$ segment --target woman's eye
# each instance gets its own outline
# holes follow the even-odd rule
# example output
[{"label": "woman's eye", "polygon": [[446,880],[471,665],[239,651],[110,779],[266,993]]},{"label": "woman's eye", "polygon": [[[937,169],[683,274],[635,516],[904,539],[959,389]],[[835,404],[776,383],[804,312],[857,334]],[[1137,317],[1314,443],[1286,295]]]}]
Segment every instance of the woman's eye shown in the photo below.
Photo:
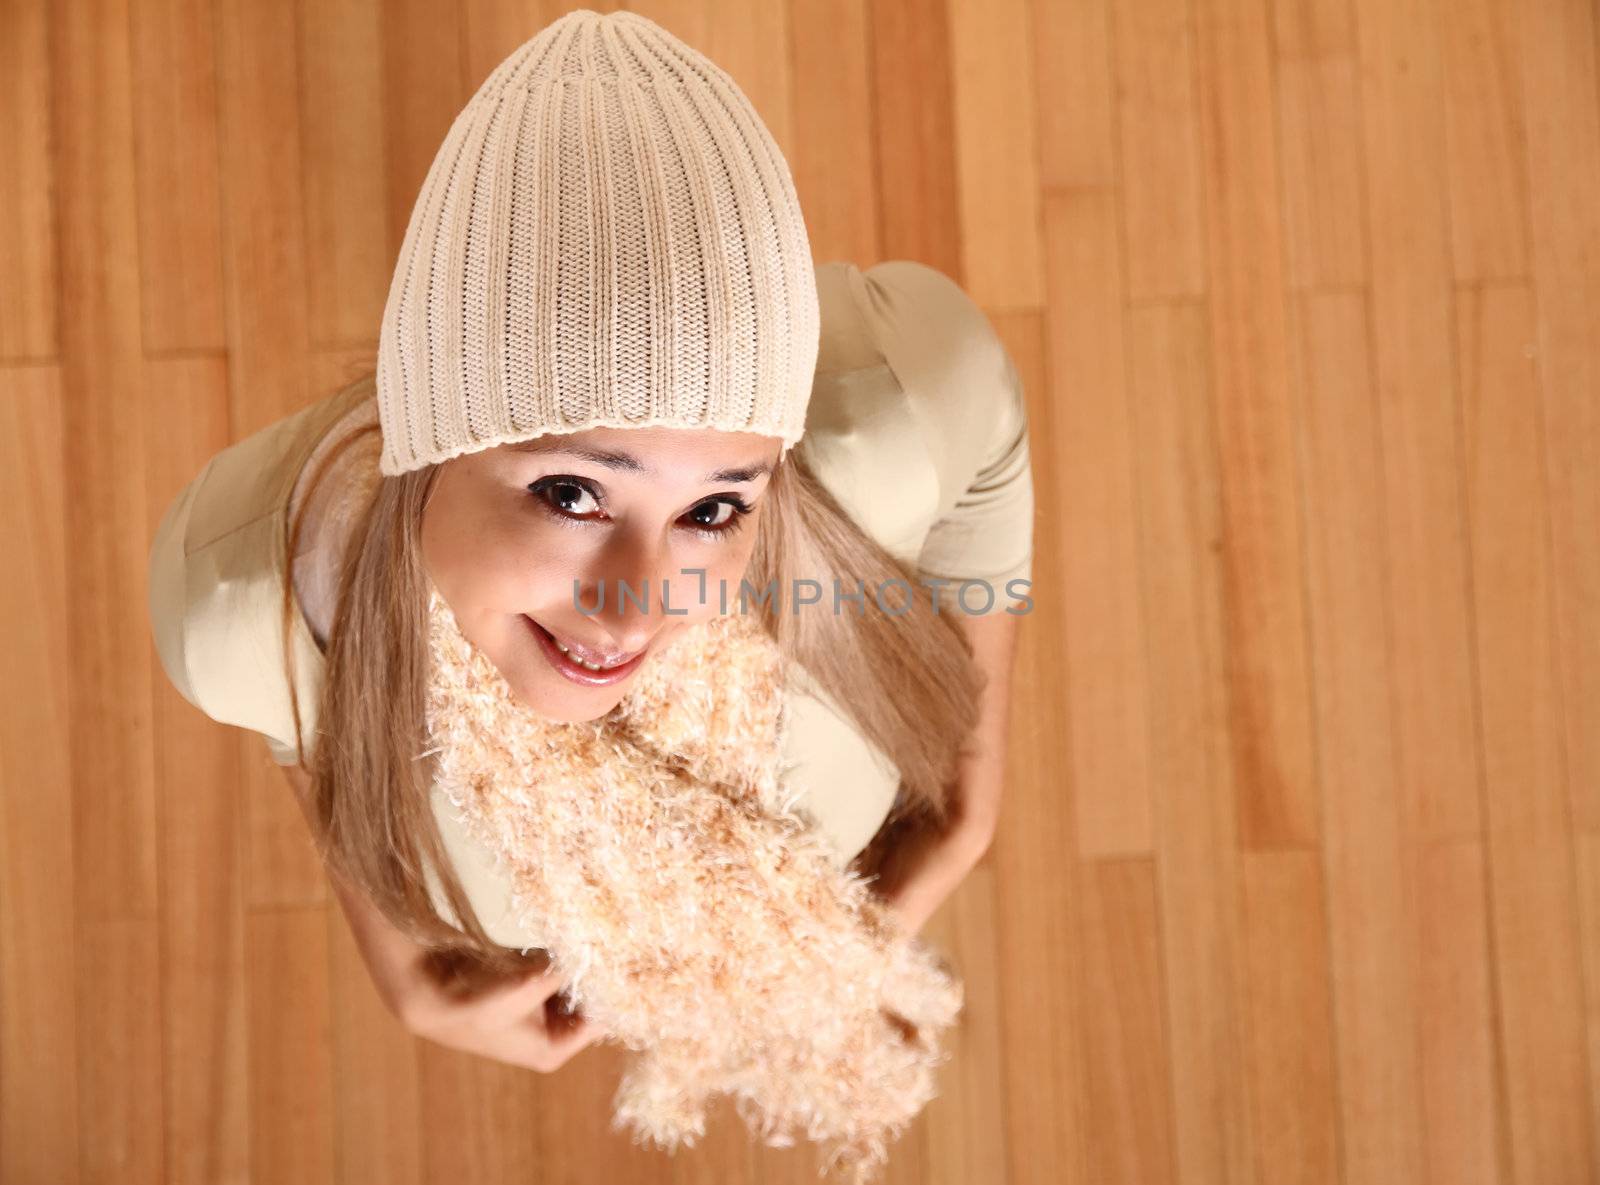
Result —
[{"label": "woman's eye", "polygon": [[737,513],[732,503],[724,501],[703,503],[688,513],[698,527],[721,527]]},{"label": "woman's eye", "polygon": [[[552,477],[533,482],[527,487],[542,507],[553,517],[570,525],[580,525],[601,508],[599,499],[587,484],[572,478]],[[754,508],[739,498],[724,496],[702,502],[685,514],[685,527],[706,538],[720,537],[739,529],[745,516]]]},{"label": "woman's eye", "polygon": [[740,529],[746,516],[752,511],[753,507],[739,498],[723,497],[702,503],[688,513],[692,529],[705,538],[716,538],[728,535]]},{"label": "woman's eye", "polygon": [[593,493],[580,483],[567,479],[546,480],[534,483],[529,489],[548,506],[568,515],[583,516],[598,508],[598,502]]}]

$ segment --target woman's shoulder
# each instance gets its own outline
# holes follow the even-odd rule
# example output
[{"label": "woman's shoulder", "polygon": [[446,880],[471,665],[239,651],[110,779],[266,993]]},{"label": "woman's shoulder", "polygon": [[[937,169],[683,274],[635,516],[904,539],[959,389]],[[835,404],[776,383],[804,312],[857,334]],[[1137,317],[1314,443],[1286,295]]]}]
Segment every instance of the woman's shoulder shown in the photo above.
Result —
[{"label": "woman's shoulder", "polygon": [[333,422],[366,394],[371,380],[359,380],[328,396],[259,428],[216,453],[190,485],[194,488],[194,502],[184,542],[186,550],[191,552],[252,521],[283,511],[304,459]]},{"label": "woman's shoulder", "polygon": [[[818,430],[807,456],[820,454],[828,474],[824,481],[869,516],[862,524],[891,550],[915,560],[928,574],[958,578],[1007,579],[1030,574],[1033,505],[1025,393],[1016,368],[992,322],[970,295],[946,272],[916,260],[894,259],[863,268],[843,261],[818,268],[819,299],[823,307],[823,335],[807,433]],[[873,514],[884,520],[888,537],[874,529]]]},{"label": "woman's shoulder", "polygon": [[[285,644],[282,605],[285,547],[284,514],[300,465],[329,426],[360,398],[360,382],[260,429],[215,454],[168,505],[150,546],[147,579],[148,609],[158,658],[170,681],[186,700],[213,719],[263,733],[276,761],[292,760],[293,716],[284,666]],[[309,732],[314,718],[316,664],[321,657],[302,621],[292,618],[288,649],[295,657],[303,730]]]},{"label": "woman's shoulder", "polygon": [[865,269],[851,267],[850,288],[867,334],[901,383],[923,428],[942,474],[961,479],[970,477],[992,437],[996,416],[1015,411],[1018,393],[1010,369],[1010,359],[993,325],[976,301],[946,272],[917,260],[896,259],[881,262]]}]

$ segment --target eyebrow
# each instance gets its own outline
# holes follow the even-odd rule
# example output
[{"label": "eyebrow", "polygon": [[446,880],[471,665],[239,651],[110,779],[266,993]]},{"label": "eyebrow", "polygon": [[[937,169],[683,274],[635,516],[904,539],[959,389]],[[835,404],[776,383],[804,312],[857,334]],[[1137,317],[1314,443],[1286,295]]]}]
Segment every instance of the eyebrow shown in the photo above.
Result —
[{"label": "eyebrow", "polygon": [[[649,475],[654,471],[636,457],[629,453],[555,442],[544,439],[535,439],[505,445],[511,451],[536,454],[565,454],[609,469]],[[772,466],[764,461],[752,465],[717,470],[707,474],[703,479],[704,483],[747,482],[771,471]]]}]

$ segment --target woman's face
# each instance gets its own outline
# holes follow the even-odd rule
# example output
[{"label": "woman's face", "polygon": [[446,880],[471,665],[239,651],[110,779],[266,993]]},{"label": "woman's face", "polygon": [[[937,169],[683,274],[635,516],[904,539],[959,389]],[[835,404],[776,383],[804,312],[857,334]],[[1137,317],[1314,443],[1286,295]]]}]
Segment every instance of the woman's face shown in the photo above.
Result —
[{"label": "woman's face", "polygon": [[[469,641],[486,655],[521,701],[546,718],[565,721],[593,720],[608,713],[626,694],[645,658],[681,630],[719,614],[724,586],[730,612],[751,555],[767,486],[781,447],[780,437],[708,429],[600,427],[481,450],[443,461],[422,516],[423,565]],[[581,657],[607,669],[587,669],[572,657]]]}]

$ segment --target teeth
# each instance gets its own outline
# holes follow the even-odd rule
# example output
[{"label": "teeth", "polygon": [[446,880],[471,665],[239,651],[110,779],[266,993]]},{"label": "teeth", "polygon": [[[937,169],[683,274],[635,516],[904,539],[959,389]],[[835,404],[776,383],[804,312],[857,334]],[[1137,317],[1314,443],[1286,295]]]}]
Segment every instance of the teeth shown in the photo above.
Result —
[{"label": "teeth", "polygon": [[622,665],[622,663],[614,663],[607,665],[596,664],[584,660],[571,652],[569,648],[557,639],[553,639],[558,649],[572,661],[592,671],[600,671],[610,669],[616,666]]}]

